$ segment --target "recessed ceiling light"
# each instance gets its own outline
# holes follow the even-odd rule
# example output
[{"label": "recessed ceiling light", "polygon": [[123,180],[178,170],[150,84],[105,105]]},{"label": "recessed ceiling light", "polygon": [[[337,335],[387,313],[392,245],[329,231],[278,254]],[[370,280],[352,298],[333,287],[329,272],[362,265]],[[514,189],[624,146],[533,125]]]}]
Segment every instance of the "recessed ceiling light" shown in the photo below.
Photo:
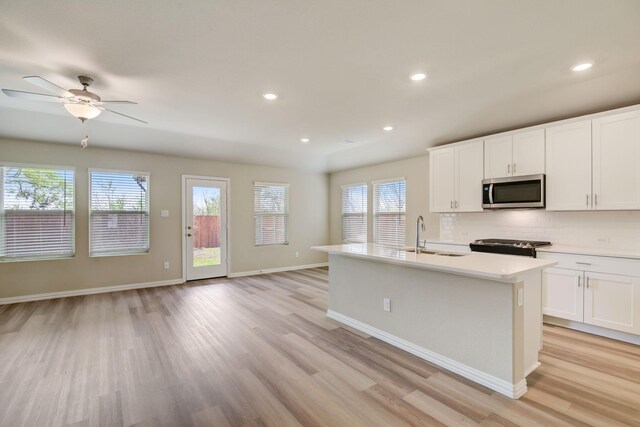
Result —
[{"label": "recessed ceiling light", "polygon": [[422,73],[415,73],[410,76],[410,78],[411,80],[416,81],[424,80],[426,78],[426,74]]},{"label": "recessed ceiling light", "polygon": [[263,97],[268,100],[274,100],[278,98],[278,95],[273,93],[267,93],[263,94]]},{"label": "recessed ceiling light", "polygon": [[387,126],[383,127],[383,130],[389,132],[387,131],[392,131],[394,128],[391,126]]},{"label": "recessed ceiling light", "polygon": [[580,63],[575,65],[570,69],[575,72],[584,71],[590,69],[593,65],[594,64],[590,62],[586,62],[584,63]]},{"label": "recessed ceiling light", "polygon": [[300,142],[305,144],[310,142],[310,139],[308,138],[302,138],[301,137]]}]

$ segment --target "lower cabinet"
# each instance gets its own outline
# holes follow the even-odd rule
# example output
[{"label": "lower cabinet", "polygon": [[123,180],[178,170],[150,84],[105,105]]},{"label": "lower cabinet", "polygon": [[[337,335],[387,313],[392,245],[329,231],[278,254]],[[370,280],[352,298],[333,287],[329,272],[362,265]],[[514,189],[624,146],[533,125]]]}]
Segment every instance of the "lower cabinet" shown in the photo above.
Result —
[{"label": "lower cabinet", "polygon": [[640,334],[640,278],[628,276],[558,268],[549,268],[543,272],[543,314],[551,316],[576,321],[629,333]]}]

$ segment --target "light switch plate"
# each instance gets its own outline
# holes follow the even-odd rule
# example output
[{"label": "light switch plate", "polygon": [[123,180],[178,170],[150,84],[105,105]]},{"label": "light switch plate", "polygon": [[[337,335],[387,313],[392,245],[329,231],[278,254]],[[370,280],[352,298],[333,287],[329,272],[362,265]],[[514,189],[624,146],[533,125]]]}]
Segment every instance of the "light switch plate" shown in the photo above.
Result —
[{"label": "light switch plate", "polygon": [[161,210],[161,217],[169,217],[169,210]]},{"label": "light switch plate", "polygon": [[383,307],[384,311],[390,312],[391,310],[391,303],[389,298],[384,298],[383,301]]},{"label": "light switch plate", "polygon": [[517,302],[519,307],[523,305],[524,295],[524,291],[521,287],[517,292]]}]

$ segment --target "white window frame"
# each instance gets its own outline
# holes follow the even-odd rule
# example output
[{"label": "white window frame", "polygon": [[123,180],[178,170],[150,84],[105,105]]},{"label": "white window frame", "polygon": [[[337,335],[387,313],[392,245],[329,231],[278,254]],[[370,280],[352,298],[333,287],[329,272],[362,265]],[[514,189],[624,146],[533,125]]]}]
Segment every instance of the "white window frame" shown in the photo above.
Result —
[{"label": "white window frame", "polygon": [[[72,254],[68,255],[55,256],[33,257],[18,258],[2,259],[0,256],[0,263],[43,261],[73,259],[76,255],[76,215],[77,193],[77,172],[76,167],[72,166],[28,163],[12,162],[0,161],[0,168],[7,167],[19,168],[42,169],[67,170],[73,172],[73,212],[72,216],[73,222],[71,229]],[[4,179],[0,175],[0,211],[4,211]],[[4,241],[6,229],[0,220],[0,239]]]},{"label": "white window frame", "polygon": [[407,182],[405,177],[398,177],[392,178],[379,180],[375,180],[371,182],[372,186],[372,201],[373,231],[373,242],[376,243],[378,239],[377,232],[377,220],[376,207],[378,202],[377,197],[376,185],[381,184],[392,182],[404,181],[405,185],[405,208],[404,212],[405,218],[405,240],[400,246],[406,245],[406,201],[407,203],[406,194],[406,190]]},{"label": "white window frame", "polygon": [[[87,248],[89,253],[89,257],[93,258],[97,258],[117,256],[125,256],[146,255],[150,252],[151,244],[151,201],[150,197],[151,193],[150,180],[151,175],[150,172],[112,169],[94,168],[89,168],[87,173],[88,189],[88,232],[89,232],[87,240],[88,244]],[[147,202],[147,213],[148,217],[147,226],[147,241],[148,243],[146,251],[126,252],[101,253],[95,254],[91,254],[91,213],[92,215],[91,202],[92,198],[91,191],[91,176],[92,172],[100,172],[137,175],[143,175],[147,177],[147,190],[146,194]]]},{"label": "white window frame", "polygon": [[[254,181],[253,186],[253,201],[254,207],[253,211],[254,217],[254,228],[253,232],[254,236],[254,247],[279,246],[284,246],[289,245],[289,222],[290,216],[289,212],[290,198],[290,187],[289,183],[266,182],[262,181]],[[256,212],[255,199],[255,190],[256,186],[280,186],[285,187],[286,200],[285,201],[285,212],[284,214],[286,218],[285,225],[285,232],[286,238],[285,242],[270,243],[260,244],[256,243],[255,233],[256,221],[256,216],[269,215],[275,215],[272,213],[264,214]]]},{"label": "white window frame", "polygon": [[[368,240],[368,225],[369,203],[369,186],[367,182],[358,182],[360,183],[347,184],[341,185],[341,210],[342,232],[342,243],[348,244],[351,243],[366,243]],[[365,223],[365,240],[362,242],[354,240],[349,240],[345,239],[344,232],[344,221],[345,217],[344,208],[344,191],[346,188],[357,187],[361,187],[365,186],[366,204],[365,209],[363,214]]]}]

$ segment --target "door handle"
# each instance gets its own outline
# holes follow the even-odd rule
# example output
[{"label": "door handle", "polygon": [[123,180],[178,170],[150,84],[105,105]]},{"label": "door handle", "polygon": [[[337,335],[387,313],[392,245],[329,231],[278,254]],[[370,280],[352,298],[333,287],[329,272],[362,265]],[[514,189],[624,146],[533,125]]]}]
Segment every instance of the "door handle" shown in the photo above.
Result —
[{"label": "door handle", "polygon": [[581,286],[581,276],[578,276],[578,285],[577,285],[579,289]]},{"label": "door handle", "polygon": [[589,194],[587,194],[586,197],[586,205],[588,208],[589,204]]},{"label": "door handle", "polygon": [[586,278],[586,288],[589,289],[590,287],[590,279],[588,275]]},{"label": "door handle", "polygon": [[508,164],[507,173],[508,174],[512,173],[511,172],[511,164]]},{"label": "door handle", "polygon": [[516,165],[517,164],[513,163],[513,173],[516,173]]},{"label": "door handle", "polygon": [[450,201],[450,208],[453,209],[453,201]]},{"label": "door handle", "polygon": [[454,204],[454,208],[456,208],[457,210],[458,206],[458,201],[455,201]]},{"label": "door handle", "polygon": [[187,237],[192,237],[192,234],[191,233],[187,233]]}]

